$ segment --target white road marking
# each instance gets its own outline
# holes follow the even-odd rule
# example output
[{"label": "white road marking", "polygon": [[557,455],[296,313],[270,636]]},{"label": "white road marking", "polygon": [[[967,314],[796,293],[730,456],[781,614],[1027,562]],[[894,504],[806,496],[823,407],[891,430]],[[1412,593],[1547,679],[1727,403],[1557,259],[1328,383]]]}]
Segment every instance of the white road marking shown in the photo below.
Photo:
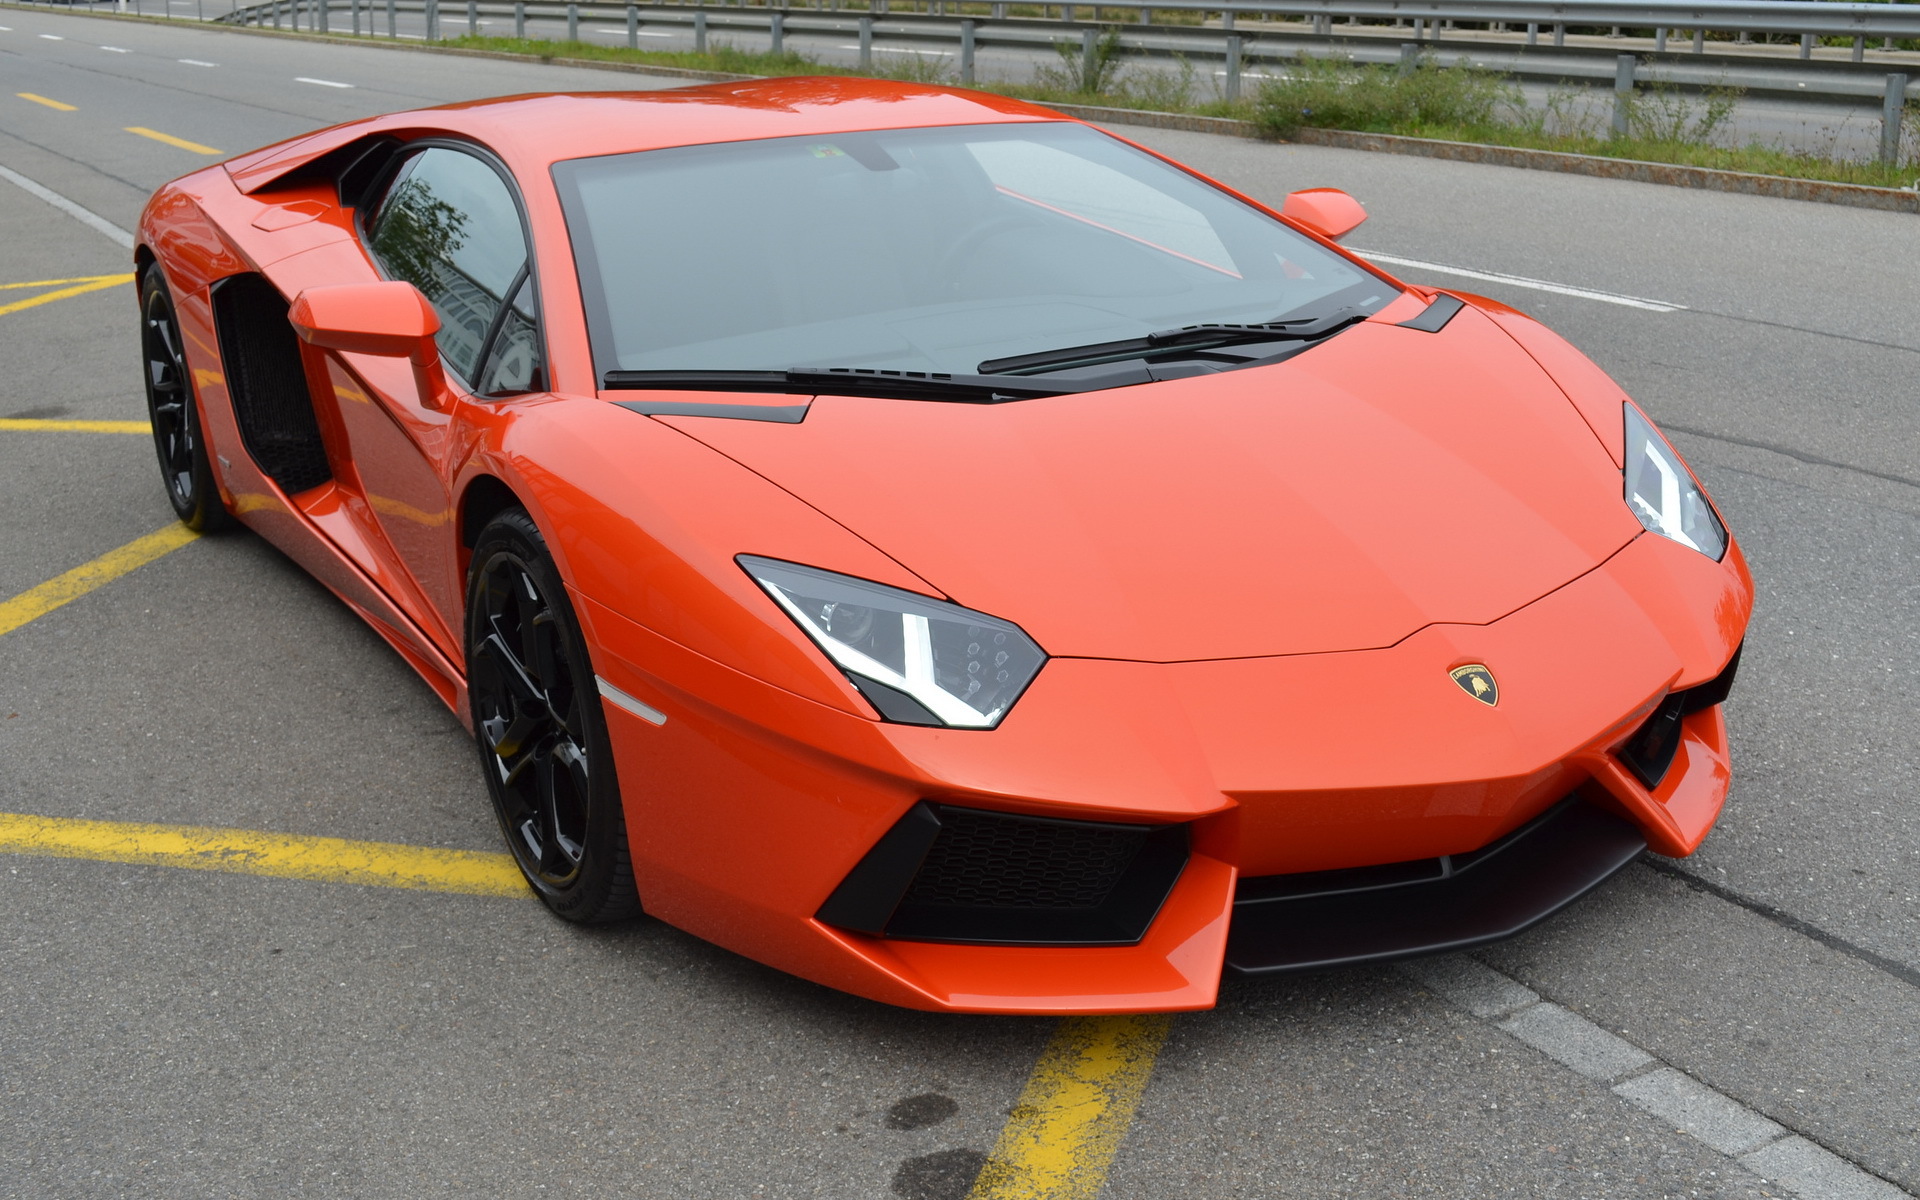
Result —
[{"label": "white road marking", "polygon": [[1904,1200],[1907,1194],[1884,1180],[1794,1134],[1757,1111],[1665,1063],[1639,1047],[1560,1006],[1546,1001],[1521,983],[1465,955],[1452,955],[1400,964],[1399,971],[1474,1016],[1486,1020],[1574,1070],[1611,1087],[1613,1093],[1767,1180],[1781,1182],[1806,1200]]},{"label": "white road marking", "polygon": [[[936,50],[924,50],[909,48],[899,48],[875,45],[870,48],[876,53],[910,54],[919,56],[952,57],[952,52]],[[848,44],[837,47],[846,50],[860,50],[859,44]]]},{"label": "white road marking", "polygon": [[113,240],[125,249],[132,249],[134,242],[132,234],[88,209],[1,165],[0,177],[57,208]]},{"label": "white road marking", "polygon": [[1377,262],[1569,296],[1662,313],[1684,311],[1687,306],[1671,302],[1631,296],[1502,273],[1477,270],[1405,258],[1377,252],[1351,248],[1353,253]]},{"label": "white road marking", "polygon": [[176,60],[182,64],[210,68],[218,67],[218,64],[202,60],[184,59]]},{"label": "white road marking", "polygon": [[307,77],[296,77],[295,81],[320,86],[345,89],[354,88],[354,84]]},{"label": "white road marking", "polygon": [[56,41],[65,40],[63,36],[46,34],[37,35],[43,39]]},{"label": "white road marking", "polygon": [[129,49],[103,45],[100,48],[105,51],[117,53],[131,53]]}]

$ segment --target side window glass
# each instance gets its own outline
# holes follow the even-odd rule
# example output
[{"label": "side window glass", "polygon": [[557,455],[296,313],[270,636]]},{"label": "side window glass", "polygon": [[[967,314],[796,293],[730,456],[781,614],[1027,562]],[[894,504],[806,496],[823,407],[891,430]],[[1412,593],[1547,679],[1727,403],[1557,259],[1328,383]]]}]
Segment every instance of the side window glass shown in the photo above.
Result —
[{"label": "side window glass", "polygon": [[501,395],[541,390],[545,387],[534,283],[529,276],[521,283],[503,317],[479,381],[478,392],[484,395]]},{"label": "side window glass", "polygon": [[507,292],[519,276],[528,256],[517,208],[508,187],[486,163],[471,155],[445,148],[431,148],[412,158],[380,207],[370,238],[370,251],[389,276],[415,284],[431,303],[443,324],[437,339],[444,360],[465,380],[475,379],[485,340]]}]

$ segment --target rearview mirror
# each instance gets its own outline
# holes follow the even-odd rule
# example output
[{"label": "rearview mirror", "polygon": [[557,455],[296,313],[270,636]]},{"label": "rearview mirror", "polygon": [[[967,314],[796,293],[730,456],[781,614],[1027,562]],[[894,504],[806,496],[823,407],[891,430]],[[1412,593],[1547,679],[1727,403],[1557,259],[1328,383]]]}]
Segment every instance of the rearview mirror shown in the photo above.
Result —
[{"label": "rearview mirror", "polygon": [[305,289],[294,299],[288,317],[301,340],[320,348],[385,357],[406,357],[412,362],[422,403],[437,410],[446,406],[446,384],[435,337],[441,323],[426,299],[412,284],[401,281],[329,285]]},{"label": "rearview mirror", "polygon": [[1366,211],[1360,203],[1342,190],[1334,188],[1316,188],[1292,192],[1286,198],[1280,215],[1330,240],[1337,240],[1357,227],[1367,219]]}]

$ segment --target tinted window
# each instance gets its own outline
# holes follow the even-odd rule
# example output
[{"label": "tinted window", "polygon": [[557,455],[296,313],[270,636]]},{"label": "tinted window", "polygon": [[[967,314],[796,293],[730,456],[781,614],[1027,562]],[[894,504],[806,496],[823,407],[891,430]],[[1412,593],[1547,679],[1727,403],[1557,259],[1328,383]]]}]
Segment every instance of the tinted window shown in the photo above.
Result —
[{"label": "tinted window", "polygon": [[467,380],[475,379],[480,356],[503,299],[528,257],[518,210],[505,183],[487,164],[470,154],[434,147],[412,157],[390,189],[377,214],[371,240],[371,252],[390,277],[413,283],[430,301],[443,323],[437,342],[450,367]]},{"label": "tinted window", "polygon": [[970,374],[983,360],[1110,340],[1201,322],[1260,322],[1319,315],[1350,304],[1371,312],[1392,298],[1393,287],[1282,223],[1186,173],[1087,127],[1063,123],[1023,123],[837,134],[676,148],[565,162],[556,166],[600,369],[780,369],[821,365]]},{"label": "tinted window", "polygon": [[482,394],[499,395],[539,390],[543,388],[542,358],[533,281],[526,277],[516,292],[501,321],[476,390]]}]

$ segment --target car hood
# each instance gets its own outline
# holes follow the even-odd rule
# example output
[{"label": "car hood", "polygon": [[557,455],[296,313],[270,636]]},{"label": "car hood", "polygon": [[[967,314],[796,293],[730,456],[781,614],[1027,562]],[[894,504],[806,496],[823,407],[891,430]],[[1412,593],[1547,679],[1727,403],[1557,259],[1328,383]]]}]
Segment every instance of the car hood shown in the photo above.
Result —
[{"label": "car hood", "polygon": [[[995,405],[823,396],[798,424],[692,416],[663,418],[823,511],[962,604],[1019,623],[1052,655],[1162,662],[1338,651],[1389,646],[1430,623],[1488,624],[1594,568],[1641,531],[1622,501],[1620,471],[1552,379],[1486,316],[1467,308],[1436,335],[1370,320],[1283,364],[1127,388]],[[740,551],[783,558],[779,545],[751,545]]]}]

